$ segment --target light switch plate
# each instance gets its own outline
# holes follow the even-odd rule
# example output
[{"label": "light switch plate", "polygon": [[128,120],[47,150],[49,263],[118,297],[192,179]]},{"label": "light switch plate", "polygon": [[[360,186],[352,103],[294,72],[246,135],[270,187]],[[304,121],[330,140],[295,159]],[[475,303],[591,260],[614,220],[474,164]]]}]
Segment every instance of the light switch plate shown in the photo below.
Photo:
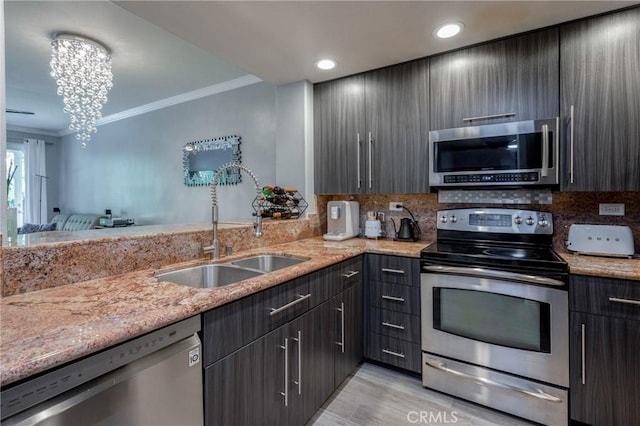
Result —
[{"label": "light switch plate", "polygon": [[599,215],[625,216],[625,207],[624,203],[599,203]]}]

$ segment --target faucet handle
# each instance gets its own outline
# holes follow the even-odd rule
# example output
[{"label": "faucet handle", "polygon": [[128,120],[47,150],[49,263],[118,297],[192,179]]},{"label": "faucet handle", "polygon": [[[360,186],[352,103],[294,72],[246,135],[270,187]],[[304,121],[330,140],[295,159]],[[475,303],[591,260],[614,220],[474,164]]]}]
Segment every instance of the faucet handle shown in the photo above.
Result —
[{"label": "faucet handle", "polygon": [[262,219],[261,215],[258,214],[256,217],[256,221],[253,226],[254,226],[254,235],[257,239],[258,238],[262,237]]}]

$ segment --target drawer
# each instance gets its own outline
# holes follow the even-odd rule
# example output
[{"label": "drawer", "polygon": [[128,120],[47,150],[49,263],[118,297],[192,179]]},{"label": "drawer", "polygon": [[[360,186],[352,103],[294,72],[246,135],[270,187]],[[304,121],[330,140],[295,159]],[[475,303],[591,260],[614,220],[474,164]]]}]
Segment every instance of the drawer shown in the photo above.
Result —
[{"label": "drawer", "polygon": [[373,333],[369,333],[366,356],[371,359],[418,373],[421,373],[421,345]]},{"label": "drawer", "polygon": [[420,263],[419,259],[394,256],[380,255],[375,255],[371,254],[367,256],[367,263],[368,279],[371,280],[419,287],[420,283]]},{"label": "drawer", "polygon": [[570,275],[569,300],[571,310],[581,312],[635,320],[640,320],[640,281],[596,277],[576,275]]},{"label": "drawer", "polygon": [[204,367],[236,350],[274,329],[304,313],[309,309],[311,297],[302,298],[309,294],[309,276],[304,276],[220,307],[207,312],[203,316],[203,353]]},{"label": "drawer", "polygon": [[368,332],[383,335],[410,342],[420,344],[421,335],[420,330],[420,316],[377,308],[370,306],[368,320]]},{"label": "drawer", "polygon": [[420,316],[420,291],[419,287],[413,287],[376,281],[372,281],[368,283],[369,305],[380,308],[394,311],[407,313]]}]

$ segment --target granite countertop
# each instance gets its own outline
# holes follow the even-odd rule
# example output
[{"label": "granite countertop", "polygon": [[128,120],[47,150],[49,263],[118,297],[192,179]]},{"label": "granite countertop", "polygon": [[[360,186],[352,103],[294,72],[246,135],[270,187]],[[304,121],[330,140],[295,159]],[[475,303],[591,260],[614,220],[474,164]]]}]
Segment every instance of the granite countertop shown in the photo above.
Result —
[{"label": "granite countertop", "polygon": [[[419,258],[421,250],[431,242],[425,241],[410,243],[385,240],[352,239],[339,242],[329,241],[316,237],[242,252],[216,261],[221,263],[253,255],[267,253],[306,257],[308,261],[264,275],[219,288],[207,289],[193,288],[156,280],[153,274],[210,262],[204,259],[176,264],[167,267],[124,274],[11,296],[0,299],[0,385],[6,385],[200,313],[363,253],[374,253]],[[566,252],[559,252],[569,265],[571,273],[576,274],[640,280],[640,261],[636,259],[618,259],[576,255]]]},{"label": "granite countertop", "polygon": [[243,252],[218,260],[223,262],[252,255],[267,253],[307,257],[309,261],[227,286],[210,289],[193,288],[156,280],[153,274],[210,262],[205,259],[178,264],[163,268],[130,273],[11,296],[0,299],[0,385],[6,385],[157,329],[232,301],[366,252],[413,257],[419,258],[421,249],[429,242],[410,243],[381,240],[352,239],[341,242],[325,241],[321,238],[312,238]]},{"label": "granite countertop", "polygon": [[640,260],[636,259],[604,257],[577,254],[566,251],[559,251],[558,254],[568,263],[571,274],[623,279],[634,280],[640,281]]}]

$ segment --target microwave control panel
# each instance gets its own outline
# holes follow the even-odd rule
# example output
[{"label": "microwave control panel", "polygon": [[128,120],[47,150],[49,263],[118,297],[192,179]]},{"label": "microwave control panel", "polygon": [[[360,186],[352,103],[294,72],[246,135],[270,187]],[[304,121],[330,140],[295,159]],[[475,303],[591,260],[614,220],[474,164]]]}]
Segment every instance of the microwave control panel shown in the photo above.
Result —
[{"label": "microwave control panel", "polygon": [[539,172],[519,172],[517,173],[507,173],[485,174],[460,174],[444,175],[444,183],[448,184],[465,183],[498,183],[505,182],[503,183],[524,182],[539,182]]}]

